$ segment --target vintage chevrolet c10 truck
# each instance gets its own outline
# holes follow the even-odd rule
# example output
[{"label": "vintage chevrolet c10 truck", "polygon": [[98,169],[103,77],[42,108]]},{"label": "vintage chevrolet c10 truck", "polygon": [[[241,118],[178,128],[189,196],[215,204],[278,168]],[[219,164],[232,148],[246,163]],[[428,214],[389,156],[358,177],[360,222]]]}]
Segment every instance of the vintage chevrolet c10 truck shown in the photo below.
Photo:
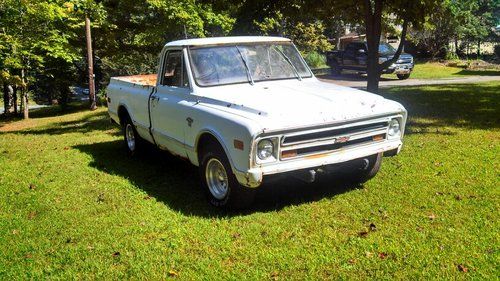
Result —
[{"label": "vintage chevrolet c10 truck", "polygon": [[291,41],[281,37],[222,37],[217,38],[189,39],[171,42],[165,45],[160,55],[158,74],[111,78],[107,91],[108,111],[113,121],[122,126],[126,147],[130,154],[136,154],[146,141],[187,160],[199,167],[201,183],[211,204],[221,207],[236,208],[247,206],[252,202],[255,191],[270,175],[295,175],[309,182],[314,181],[317,172],[327,172],[329,167],[343,168],[348,163],[359,163],[352,173],[359,182],[367,181],[378,172],[383,155],[397,155],[401,148],[407,112],[401,104],[370,93],[319,81],[313,74]]}]

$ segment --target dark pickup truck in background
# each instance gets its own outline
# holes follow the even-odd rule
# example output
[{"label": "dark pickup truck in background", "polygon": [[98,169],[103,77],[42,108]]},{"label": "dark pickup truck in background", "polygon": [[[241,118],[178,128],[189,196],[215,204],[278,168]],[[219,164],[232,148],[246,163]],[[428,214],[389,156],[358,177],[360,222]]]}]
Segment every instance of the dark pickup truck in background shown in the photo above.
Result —
[{"label": "dark pickup truck in background", "polygon": [[[343,70],[349,70],[366,73],[367,69],[367,58],[368,58],[366,42],[351,42],[346,45],[345,50],[333,51],[326,52],[327,63],[330,67],[333,75],[340,75]],[[396,62],[383,71],[384,74],[396,74],[399,79],[408,79],[414,67],[414,61],[412,55],[406,53],[402,53]],[[391,45],[381,42],[379,48],[379,63],[390,59],[395,55],[396,51]]]}]

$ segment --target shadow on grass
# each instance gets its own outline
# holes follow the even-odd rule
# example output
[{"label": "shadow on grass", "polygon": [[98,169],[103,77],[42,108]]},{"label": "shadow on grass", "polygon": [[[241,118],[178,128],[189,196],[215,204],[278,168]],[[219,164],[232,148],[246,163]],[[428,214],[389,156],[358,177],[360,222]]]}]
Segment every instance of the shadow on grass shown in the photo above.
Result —
[{"label": "shadow on grass", "polygon": [[[410,120],[408,124],[409,133],[428,132],[437,132],[444,127],[462,127],[474,129],[488,129],[500,127],[500,85],[497,83],[484,83],[480,84],[462,84],[409,87],[401,87],[385,89],[380,94],[385,97],[399,102],[404,105],[408,112]],[[415,120],[415,118],[423,118],[427,120],[426,122]]]},{"label": "shadow on grass", "polygon": [[246,210],[231,212],[223,212],[209,205],[199,182],[198,168],[165,152],[159,150],[151,146],[135,157],[128,157],[122,140],[85,145],[80,145],[73,147],[92,156],[93,160],[90,165],[101,171],[128,179],[133,185],[142,190],[152,197],[173,209],[190,216],[213,217],[243,215],[259,212],[265,212],[278,210],[286,206],[315,201],[348,191],[358,187],[343,180],[325,177],[313,184],[306,184],[294,179],[284,179],[265,184],[257,190],[255,204]]},{"label": "shadow on grass", "polygon": [[[54,123],[56,124],[50,124],[47,126],[31,128],[26,129],[14,132],[8,132],[11,133],[26,135],[61,135],[69,133],[88,133],[93,132],[98,130],[101,131],[116,129],[117,127],[116,125],[112,124],[108,115],[107,112],[100,112],[96,113],[88,112],[88,114],[81,118],[76,120]],[[116,135],[120,135],[120,131],[116,131]],[[65,112],[66,115],[70,113]],[[78,111],[74,111],[73,113]]]},{"label": "shadow on grass", "polygon": [[456,73],[456,75],[460,75],[477,76],[500,76],[500,70],[469,70],[465,69]]}]

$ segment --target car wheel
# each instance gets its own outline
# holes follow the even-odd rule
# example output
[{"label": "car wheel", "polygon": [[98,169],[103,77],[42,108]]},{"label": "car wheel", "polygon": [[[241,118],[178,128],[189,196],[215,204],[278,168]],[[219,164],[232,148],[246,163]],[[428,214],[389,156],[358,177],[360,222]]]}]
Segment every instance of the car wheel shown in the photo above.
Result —
[{"label": "car wheel", "polygon": [[241,185],[237,180],[232,170],[228,160],[222,148],[215,145],[211,145],[205,149],[200,164],[199,170],[201,182],[206,194],[208,202],[214,206],[226,209],[239,209],[247,207],[253,203],[255,195],[255,190]]},{"label": "car wheel", "polygon": [[376,176],[381,167],[383,154],[379,153],[371,156],[366,157],[362,159],[362,167],[357,169],[357,170],[354,174],[352,179],[356,182],[359,183],[363,183],[371,179]]},{"label": "car wheel", "polygon": [[143,145],[143,141],[142,139],[137,132],[130,117],[129,118],[128,114],[123,122],[122,128],[125,142],[125,147],[127,151],[130,155],[134,155],[141,149]]},{"label": "car wheel", "polygon": [[342,72],[342,68],[339,66],[338,62],[334,61],[333,60],[330,66],[331,70],[331,75],[334,76],[340,76]]},{"label": "car wheel", "polygon": [[410,74],[397,74],[398,79],[403,80],[405,80],[409,78],[410,76]]}]

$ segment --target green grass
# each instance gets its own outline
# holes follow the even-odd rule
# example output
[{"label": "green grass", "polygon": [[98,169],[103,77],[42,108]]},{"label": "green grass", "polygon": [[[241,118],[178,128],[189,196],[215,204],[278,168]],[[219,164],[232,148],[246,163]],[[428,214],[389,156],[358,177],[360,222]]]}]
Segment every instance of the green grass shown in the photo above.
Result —
[{"label": "green grass", "polygon": [[[428,62],[424,63],[416,63],[414,70],[411,75],[411,78],[416,79],[429,79],[452,78],[458,78],[466,76],[491,76],[495,75],[500,76],[500,70],[468,70],[462,67],[454,67],[446,66],[442,64],[434,62]],[[396,78],[396,74],[387,74],[382,77],[391,78]]]},{"label": "green grass", "polygon": [[[74,110],[61,116],[53,109],[34,112],[31,120],[0,123],[0,279],[86,279],[103,278],[164,279],[175,277],[186,280],[199,279],[367,279],[429,279],[496,279],[499,275],[499,210],[500,100],[500,82],[484,84],[394,88],[385,91],[384,96],[400,101],[408,108],[410,116],[404,148],[399,156],[385,159],[378,176],[363,186],[353,186],[333,178],[324,178],[317,184],[307,185],[293,180],[265,186],[260,190],[254,207],[242,213],[224,214],[208,206],[198,185],[197,170],[184,162],[154,150],[135,159],[125,156],[119,130],[109,122],[104,108],[94,112]],[[467,273],[458,269],[465,266]]]}]

